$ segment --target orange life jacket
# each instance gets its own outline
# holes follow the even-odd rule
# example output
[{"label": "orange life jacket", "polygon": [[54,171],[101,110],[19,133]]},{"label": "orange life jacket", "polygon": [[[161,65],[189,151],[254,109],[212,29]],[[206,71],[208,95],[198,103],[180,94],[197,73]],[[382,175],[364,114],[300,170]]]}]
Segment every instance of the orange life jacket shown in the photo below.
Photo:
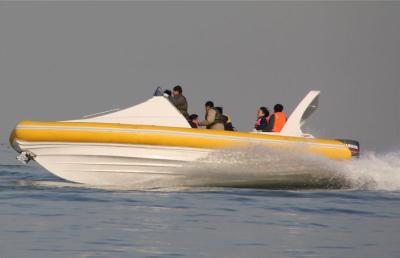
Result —
[{"label": "orange life jacket", "polygon": [[280,132],[284,126],[286,122],[286,117],[284,113],[282,112],[275,112],[274,114],[275,120],[274,118],[274,123],[273,127],[272,132]]}]

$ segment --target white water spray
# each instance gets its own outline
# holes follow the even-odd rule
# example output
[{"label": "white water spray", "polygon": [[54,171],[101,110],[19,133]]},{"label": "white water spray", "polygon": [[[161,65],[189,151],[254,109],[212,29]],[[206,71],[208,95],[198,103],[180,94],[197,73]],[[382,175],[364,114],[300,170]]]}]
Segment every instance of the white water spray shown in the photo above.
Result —
[{"label": "white water spray", "polygon": [[280,151],[258,146],[254,146],[246,148],[239,148],[217,151],[210,155],[206,159],[196,162],[185,168],[185,172],[182,174],[188,175],[183,183],[184,184],[199,186],[214,186],[262,188],[273,189],[278,189],[282,188],[289,189],[320,188],[339,188],[345,186],[344,178],[340,176],[337,172],[336,164],[329,161],[328,159],[313,155],[302,153],[298,149],[295,151]]},{"label": "white water spray", "polygon": [[365,153],[361,158],[348,161],[336,161],[305,153],[277,151],[255,146],[249,148],[222,150],[214,153],[204,160],[195,163],[184,169],[189,176],[184,180],[183,184],[199,186],[223,186],[244,187],[298,189],[320,188],[325,189],[333,188],[358,189],[390,191],[400,191],[400,152],[394,152],[386,154]]},{"label": "white water spray", "polygon": [[371,152],[369,153],[364,153],[361,158],[339,164],[340,172],[351,184],[353,188],[373,190],[394,191],[400,191],[400,152],[392,152],[384,154],[378,154]]}]

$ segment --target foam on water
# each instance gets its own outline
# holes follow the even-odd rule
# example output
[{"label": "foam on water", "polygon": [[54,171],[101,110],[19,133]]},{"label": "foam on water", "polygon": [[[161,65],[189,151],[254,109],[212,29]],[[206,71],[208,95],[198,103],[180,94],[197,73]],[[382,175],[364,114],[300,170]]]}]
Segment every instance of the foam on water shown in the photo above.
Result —
[{"label": "foam on water", "polygon": [[262,147],[255,146],[250,148],[218,151],[204,160],[194,163],[187,169],[188,177],[184,183],[191,185],[196,185],[271,188],[301,189],[314,188],[341,188],[395,191],[400,190],[400,152],[393,152],[385,154],[364,153],[361,158],[348,161],[336,161],[308,154],[296,152],[286,152],[267,149]]},{"label": "foam on water", "polygon": [[364,153],[361,158],[338,164],[339,171],[351,184],[353,188],[375,190],[396,191],[400,190],[400,152],[392,152],[384,154],[378,154],[371,152],[367,153]]},{"label": "foam on water", "polygon": [[317,188],[341,188],[346,186],[346,181],[338,172],[336,164],[322,157],[303,153],[297,151],[293,152],[289,151],[279,151],[257,146],[252,146],[247,148],[239,148],[217,151],[202,160],[196,162],[185,168],[185,174],[188,175],[184,180],[184,184],[199,186],[219,186],[236,187],[292,189]]}]

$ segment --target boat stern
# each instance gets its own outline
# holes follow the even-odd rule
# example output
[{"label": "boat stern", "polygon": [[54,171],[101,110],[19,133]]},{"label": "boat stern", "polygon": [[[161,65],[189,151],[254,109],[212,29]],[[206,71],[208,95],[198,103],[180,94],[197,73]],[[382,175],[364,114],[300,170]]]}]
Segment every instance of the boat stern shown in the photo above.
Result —
[{"label": "boat stern", "polygon": [[345,144],[350,151],[353,158],[359,158],[360,154],[360,146],[359,142],[355,140],[345,139],[339,139],[337,140]]}]

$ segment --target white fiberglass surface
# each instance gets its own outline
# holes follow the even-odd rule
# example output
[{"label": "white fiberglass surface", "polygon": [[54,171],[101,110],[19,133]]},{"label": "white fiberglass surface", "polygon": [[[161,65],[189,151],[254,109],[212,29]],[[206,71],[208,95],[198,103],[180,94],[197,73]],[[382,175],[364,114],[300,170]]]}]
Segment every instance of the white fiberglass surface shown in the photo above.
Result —
[{"label": "white fiberglass surface", "polygon": [[125,109],[108,114],[88,118],[75,120],[71,120],[68,122],[91,122],[110,123],[133,124],[148,125],[167,126],[189,128],[191,128],[184,116],[172,105],[168,99],[162,96],[155,96],[144,102]]}]

